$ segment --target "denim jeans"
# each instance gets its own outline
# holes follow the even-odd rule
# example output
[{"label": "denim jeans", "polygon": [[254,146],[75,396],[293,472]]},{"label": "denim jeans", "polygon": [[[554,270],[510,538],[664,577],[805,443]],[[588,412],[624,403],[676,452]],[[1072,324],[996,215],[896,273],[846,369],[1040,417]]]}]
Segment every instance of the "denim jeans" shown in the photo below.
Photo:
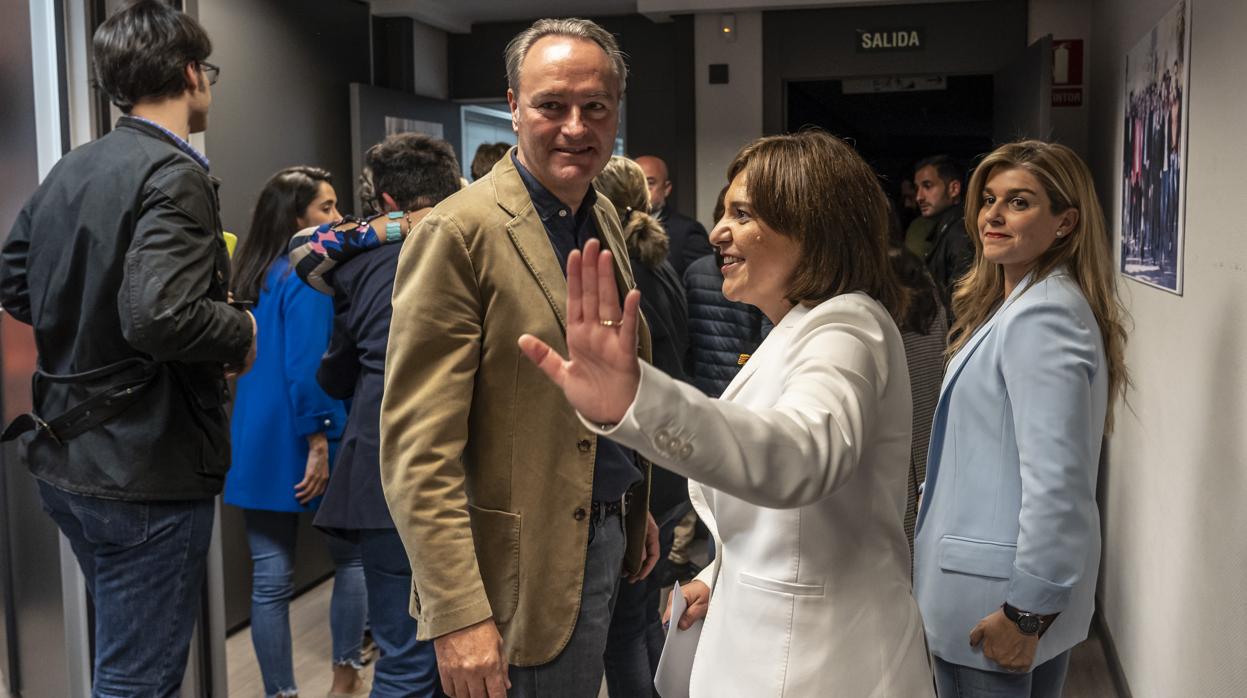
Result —
[{"label": "denim jeans", "polygon": [[653,676],[648,645],[648,623],[650,619],[647,606],[652,596],[655,606],[654,614],[657,615],[657,594],[650,595],[646,580],[630,583],[626,578],[620,580],[613,611],[604,657],[606,682],[610,696],[635,696],[639,698],[653,694]]},{"label": "denim jeans", "polygon": [[938,657],[933,657],[938,698],[1060,698],[1068,667],[1070,654],[1069,650],[1024,673],[1012,673],[989,671],[949,663]]},{"label": "denim jeans", "polygon": [[[669,556],[672,551],[677,530],[685,523],[685,515],[664,517],[659,529],[659,562],[647,578],[634,584],[621,578],[615,600],[604,657],[606,682],[610,696],[658,696],[653,687],[653,679],[665,640],[659,611],[662,591],[661,581],[668,573],[665,568],[671,564]],[[695,517],[689,530],[697,525]]]},{"label": "denim jeans", "polygon": [[510,667],[509,674],[512,685],[507,698],[583,698],[597,696],[603,679],[604,666],[603,659],[616,591],[619,585],[625,549],[624,523],[618,514],[591,519],[580,612],[572,636],[561,653],[549,663],[533,667]]},{"label": "denim jeans", "polygon": [[381,654],[374,666],[372,698],[443,698],[433,642],[416,640],[417,624],[408,612],[411,595],[411,571],[406,551],[396,529],[365,529],[359,531],[359,547],[362,556],[372,634]]},{"label": "denim jeans", "polygon": [[[244,513],[253,566],[251,621],[252,639],[267,696],[296,695],[289,613],[289,606],[293,593],[293,578],[299,514],[247,509]],[[360,653],[367,610],[366,589],[358,546],[338,538],[326,536],[327,545],[336,568],[330,610],[330,622],[334,664],[360,667]]]},{"label": "denim jeans", "polygon": [[95,609],[94,698],[164,698],[178,694],[185,671],[189,645],[200,602],[206,558],[213,524],[214,505],[211,499],[176,502],[131,502],[71,494],[39,480],[38,485],[44,510],[52,517],[69,542],[81,568]]}]

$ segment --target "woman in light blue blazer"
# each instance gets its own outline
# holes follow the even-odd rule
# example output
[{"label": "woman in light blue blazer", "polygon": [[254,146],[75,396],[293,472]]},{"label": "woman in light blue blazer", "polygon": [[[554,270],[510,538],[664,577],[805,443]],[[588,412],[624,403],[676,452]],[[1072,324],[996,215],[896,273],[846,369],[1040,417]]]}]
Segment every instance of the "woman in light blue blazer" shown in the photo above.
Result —
[{"label": "woman in light blue blazer", "polygon": [[1125,339],[1105,221],[1086,165],[1067,147],[1035,141],[1002,145],[978,166],[967,189],[966,218],[976,250],[975,266],[958,284],[953,303],[957,320],[951,331],[950,357],[934,419],[925,488],[917,523],[915,585],[941,698],[989,696],[1060,696],[1071,648],[1088,635],[1100,553],[1099,517],[1095,496],[1101,441],[1113,418],[1113,402],[1129,382],[1123,359]]}]

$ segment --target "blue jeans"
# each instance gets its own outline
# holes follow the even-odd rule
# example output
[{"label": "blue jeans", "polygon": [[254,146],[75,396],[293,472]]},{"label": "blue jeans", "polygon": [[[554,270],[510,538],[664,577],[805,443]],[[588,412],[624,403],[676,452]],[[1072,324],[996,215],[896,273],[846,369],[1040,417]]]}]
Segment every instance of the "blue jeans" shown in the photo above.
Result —
[{"label": "blue jeans", "polygon": [[580,613],[570,639],[561,653],[549,663],[531,667],[509,666],[509,673],[513,688],[507,692],[508,698],[584,698],[598,695],[603,680],[604,666],[603,659],[616,591],[620,582],[625,549],[625,538],[622,519],[618,514],[591,520],[582,591]]},{"label": "blue jeans", "polygon": [[406,551],[396,529],[365,529],[359,531],[359,547],[362,556],[372,634],[381,654],[374,666],[372,698],[439,698],[443,695],[432,642],[416,640],[417,624],[409,612],[411,593],[411,572]]},{"label": "blue jeans", "polygon": [[604,657],[606,682],[610,696],[658,696],[652,685],[665,640],[659,612],[662,589],[660,583],[674,540],[675,529],[689,508],[686,503],[675,510],[676,515],[662,515],[659,533],[659,562],[647,578],[634,584],[625,579],[620,580],[615,600]]},{"label": "blue jeans", "polygon": [[98,698],[164,698],[178,694],[185,670],[189,645],[200,602],[206,558],[213,524],[214,506],[211,499],[174,502],[131,502],[76,495],[38,481],[42,504],[69,542],[81,568],[95,609],[95,644],[93,697]]},{"label": "blue jeans", "polygon": [[[293,593],[293,578],[299,514],[246,509],[244,514],[253,563],[251,622],[252,638],[267,697],[297,694],[293,667],[292,644],[289,617],[289,606]],[[330,612],[334,664],[360,667],[360,653],[366,617],[366,591],[360,554],[357,545],[326,535],[327,546],[336,568]]]},{"label": "blue jeans", "polygon": [[1069,650],[1024,673],[1011,673],[988,671],[949,663],[938,657],[933,657],[938,698],[1060,698],[1068,667],[1070,654]]}]

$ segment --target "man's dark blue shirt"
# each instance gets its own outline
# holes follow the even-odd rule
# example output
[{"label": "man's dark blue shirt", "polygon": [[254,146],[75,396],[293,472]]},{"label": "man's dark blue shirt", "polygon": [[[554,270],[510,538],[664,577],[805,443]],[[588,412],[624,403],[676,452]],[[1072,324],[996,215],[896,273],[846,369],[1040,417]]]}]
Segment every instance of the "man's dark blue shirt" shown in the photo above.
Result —
[{"label": "man's dark blue shirt", "polygon": [[[580,249],[590,240],[600,237],[592,211],[598,194],[590,187],[575,213],[544,186],[524,167],[513,153],[512,158],[517,170],[544,225],[551,244],[565,275],[567,260],[573,250]],[[594,501],[619,501],[630,487],[643,479],[633,452],[606,438],[598,437],[592,495]]]}]

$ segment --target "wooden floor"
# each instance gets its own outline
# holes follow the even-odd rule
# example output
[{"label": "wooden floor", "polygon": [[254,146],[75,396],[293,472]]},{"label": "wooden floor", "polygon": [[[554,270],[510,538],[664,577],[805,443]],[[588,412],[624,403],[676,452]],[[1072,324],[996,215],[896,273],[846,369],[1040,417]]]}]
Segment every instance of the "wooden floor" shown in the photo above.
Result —
[{"label": "wooden floor", "polygon": [[[329,580],[299,597],[292,603],[291,618],[295,657],[295,674],[303,698],[320,698],[327,694],[331,680],[331,641],[328,623],[331,584]],[[1065,698],[1118,698],[1098,636],[1093,635],[1074,650],[1064,692]],[[261,698],[264,694],[248,628],[227,638],[228,685],[230,698]],[[607,698],[604,686],[599,696]]]},{"label": "wooden floor", "polygon": [[[294,650],[294,671],[301,698],[322,698],[328,694],[332,681],[332,642],[329,629],[329,610],[333,580],[328,580],[296,598],[291,605],[291,627]],[[248,627],[237,632],[227,638],[226,645],[228,691],[230,698],[263,698],[265,694]],[[366,667],[366,675],[371,680],[371,667]]]}]

